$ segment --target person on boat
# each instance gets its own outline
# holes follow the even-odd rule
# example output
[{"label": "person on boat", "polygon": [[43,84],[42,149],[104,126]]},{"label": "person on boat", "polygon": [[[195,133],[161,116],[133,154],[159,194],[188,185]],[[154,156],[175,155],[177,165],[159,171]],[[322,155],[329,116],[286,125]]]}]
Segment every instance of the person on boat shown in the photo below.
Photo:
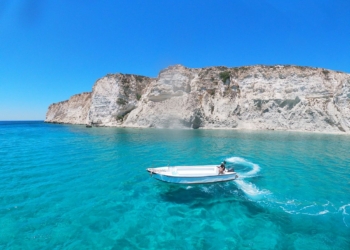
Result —
[{"label": "person on boat", "polygon": [[225,164],[224,163],[220,163],[222,164],[218,167],[219,169],[219,174],[224,174],[225,168]]},{"label": "person on boat", "polygon": [[[231,165],[229,169],[228,167],[226,171],[229,172],[235,172],[234,167],[233,169],[233,165],[232,167]],[[224,164],[226,170],[226,168],[226,161],[224,161],[220,164]]]},{"label": "person on boat", "polygon": [[224,161],[220,164],[223,164],[226,169],[226,161]]}]

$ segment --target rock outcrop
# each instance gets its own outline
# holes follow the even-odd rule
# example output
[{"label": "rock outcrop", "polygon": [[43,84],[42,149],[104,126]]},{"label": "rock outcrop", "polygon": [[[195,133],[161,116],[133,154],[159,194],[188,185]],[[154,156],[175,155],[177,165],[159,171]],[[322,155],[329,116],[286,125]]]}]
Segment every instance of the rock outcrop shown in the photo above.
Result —
[{"label": "rock outcrop", "polygon": [[96,126],[117,126],[122,124],[127,115],[139,105],[139,100],[147,87],[150,83],[151,79],[147,77],[125,74],[116,74],[114,75],[110,74],[98,80],[93,87],[90,110],[88,117],[88,122]]},{"label": "rock outcrop", "polygon": [[89,122],[88,117],[91,105],[91,92],[83,92],[85,93],[74,95],[68,100],[57,103],[51,104],[48,109],[46,116],[46,122],[58,123],[77,124],[85,124]]},{"label": "rock outcrop", "polygon": [[74,96],[70,100],[50,105],[46,118],[46,122],[53,122],[77,124],[91,124],[97,126],[150,127],[163,128],[223,128],[288,130],[350,133],[350,74],[318,68],[291,66],[254,66],[233,68],[221,67],[215,67],[192,69],[179,65],[175,65],[161,71],[156,79],[136,75],[116,74],[110,74],[100,79],[95,83],[92,92]]}]

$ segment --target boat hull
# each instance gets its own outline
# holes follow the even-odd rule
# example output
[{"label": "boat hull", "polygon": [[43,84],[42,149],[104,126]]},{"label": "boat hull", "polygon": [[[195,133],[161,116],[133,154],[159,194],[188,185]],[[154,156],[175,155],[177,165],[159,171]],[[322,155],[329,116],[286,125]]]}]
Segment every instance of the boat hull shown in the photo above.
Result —
[{"label": "boat hull", "polygon": [[[226,172],[225,174],[221,174],[213,173],[207,174],[209,166],[203,166],[207,168],[202,171],[195,172],[196,167],[191,166],[189,167],[176,167],[172,167],[150,168],[146,170],[151,174],[151,176],[156,179],[165,182],[179,184],[203,184],[210,183],[223,182],[235,180],[237,176],[235,172]],[[191,174],[184,174],[190,170],[192,170]],[[199,170],[203,169],[203,167],[198,167]],[[179,176],[175,176],[181,174],[182,170],[183,174]],[[175,168],[177,171],[173,172]],[[212,166],[209,167],[212,168]]]}]

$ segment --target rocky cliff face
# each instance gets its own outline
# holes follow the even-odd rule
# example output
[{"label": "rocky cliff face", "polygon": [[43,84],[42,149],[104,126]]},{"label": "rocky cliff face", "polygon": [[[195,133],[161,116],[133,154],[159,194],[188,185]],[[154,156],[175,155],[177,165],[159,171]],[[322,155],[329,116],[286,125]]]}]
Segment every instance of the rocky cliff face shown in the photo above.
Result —
[{"label": "rocky cliff face", "polygon": [[155,79],[133,75],[125,75],[121,74],[107,75],[96,82],[91,93],[74,96],[68,101],[52,104],[49,108],[46,119],[47,122],[57,122],[77,124],[91,123],[96,126],[112,126],[174,128],[226,128],[259,129],[311,131],[328,132],[343,132],[350,133],[350,74],[316,68],[292,66],[254,66],[234,68],[216,67],[197,69],[191,69],[179,65],[175,65],[160,72],[159,76]]},{"label": "rocky cliff face", "polygon": [[144,91],[150,83],[151,79],[147,77],[132,75],[116,74],[114,75],[110,74],[98,80],[93,87],[90,110],[87,118],[89,122],[97,126],[116,126],[121,125],[126,117],[126,115],[140,105],[139,100],[144,93]]},{"label": "rocky cliff face", "polygon": [[58,123],[79,124],[85,124],[89,122],[87,119],[91,104],[91,92],[79,94],[73,96],[68,100],[57,103],[51,104],[48,109],[46,116],[46,122]]}]

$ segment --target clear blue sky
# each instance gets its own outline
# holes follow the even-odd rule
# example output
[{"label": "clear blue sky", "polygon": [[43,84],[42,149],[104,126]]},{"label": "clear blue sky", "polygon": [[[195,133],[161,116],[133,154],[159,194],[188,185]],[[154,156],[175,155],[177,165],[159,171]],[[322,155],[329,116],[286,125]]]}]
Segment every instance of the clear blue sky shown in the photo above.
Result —
[{"label": "clear blue sky", "polygon": [[90,91],[95,81],[108,73],[132,73],[155,77],[161,69],[174,64],[181,64],[188,67],[225,66],[237,66],[261,64],[291,64],[318,67],[350,72],[350,0],[295,0],[291,1],[273,0],[214,0],[210,1],[182,0],[97,1],[87,0],[0,0],[0,120],[11,120],[44,119],[49,104],[67,99],[74,94]]}]

